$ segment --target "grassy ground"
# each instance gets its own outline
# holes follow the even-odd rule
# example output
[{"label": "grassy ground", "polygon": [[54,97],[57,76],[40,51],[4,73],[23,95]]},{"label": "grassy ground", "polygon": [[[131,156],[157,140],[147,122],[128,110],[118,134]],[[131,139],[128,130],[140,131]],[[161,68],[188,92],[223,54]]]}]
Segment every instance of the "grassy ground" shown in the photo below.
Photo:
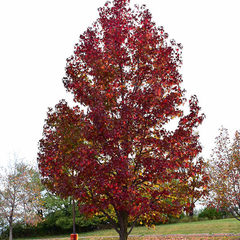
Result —
[{"label": "grassy ground", "polygon": [[[169,224],[156,226],[155,229],[151,229],[144,227],[137,227],[132,231],[131,235],[135,235],[129,240],[134,240],[139,239],[144,240],[148,239],[190,239],[194,240],[201,239],[203,240],[208,239],[223,239],[227,240],[234,239],[240,239],[240,222],[234,219],[224,219],[222,220],[200,221],[197,222],[185,223]],[[79,233],[79,239],[105,239],[109,240],[113,239],[116,240],[116,238],[110,238],[110,236],[116,237],[118,236],[114,230],[100,230],[102,231],[97,231],[85,233]],[[219,236],[212,238],[214,237],[210,235],[219,234],[219,233],[232,234],[239,235],[237,236]],[[63,238],[62,240],[70,239],[69,235],[67,236],[59,236],[54,238]],[[190,235],[186,238],[186,236],[181,236],[188,234],[200,234],[202,236]],[[181,234],[183,235],[167,236],[174,234]],[[42,239],[49,239],[49,237],[45,237]]]}]

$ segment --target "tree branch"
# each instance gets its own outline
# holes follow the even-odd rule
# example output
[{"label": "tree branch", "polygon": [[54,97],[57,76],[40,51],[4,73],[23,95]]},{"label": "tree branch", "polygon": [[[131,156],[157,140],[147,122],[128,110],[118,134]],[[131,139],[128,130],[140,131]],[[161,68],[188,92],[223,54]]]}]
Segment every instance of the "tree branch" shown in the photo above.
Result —
[{"label": "tree branch", "polygon": [[138,215],[132,224],[130,229],[127,234],[127,235],[131,235],[130,234],[135,226],[136,223],[140,216],[141,215]]},{"label": "tree branch", "polygon": [[112,228],[113,226],[115,230],[120,234],[120,230],[117,225],[115,221],[112,219],[110,215],[103,210],[100,211],[107,217],[110,222],[110,223],[112,226]]}]

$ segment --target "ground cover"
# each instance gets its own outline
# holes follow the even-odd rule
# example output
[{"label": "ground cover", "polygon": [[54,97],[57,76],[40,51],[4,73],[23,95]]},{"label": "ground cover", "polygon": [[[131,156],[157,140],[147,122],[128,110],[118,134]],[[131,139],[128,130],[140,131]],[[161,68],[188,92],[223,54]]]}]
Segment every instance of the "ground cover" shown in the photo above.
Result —
[{"label": "ground cover", "polygon": [[[183,239],[198,240],[204,240],[211,239],[218,240],[223,239],[227,240],[240,239],[240,222],[232,218],[228,218],[230,219],[213,220],[184,223],[169,224],[159,225],[155,227],[155,229],[143,227],[137,227],[133,230],[131,240],[146,240],[169,239],[178,239],[185,240]],[[115,240],[119,238],[114,230],[108,229],[110,230],[103,230],[85,233],[79,233],[79,240],[89,240],[87,239],[96,240]],[[37,239],[50,239],[52,240],[61,238],[61,240],[65,240],[69,239],[69,235],[67,236],[60,236],[51,238],[47,237],[39,238]],[[22,238],[17,240],[23,240]]]}]

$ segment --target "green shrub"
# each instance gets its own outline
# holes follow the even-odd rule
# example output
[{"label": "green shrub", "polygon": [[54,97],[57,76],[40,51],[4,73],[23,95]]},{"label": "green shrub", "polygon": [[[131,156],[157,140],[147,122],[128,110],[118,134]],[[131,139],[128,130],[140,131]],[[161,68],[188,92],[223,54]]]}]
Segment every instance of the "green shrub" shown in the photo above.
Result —
[{"label": "green shrub", "polygon": [[[71,215],[67,214],[62,211],[58,211],[51,213],[45,217],[44,221],[40,223],[36,226],[30,226],[20,222],[13,225],[13,237],[16,238],[31,237],[51,235],[57,235],[68,234],[72,233],[73,225],[73,220]],[[91,231],[95,229],[99,229],[104,228],[107,223],[99,216],[95,216],[91,218],[86,218],[78,213],[77,212],[76,221],[76,230],[78,233],[83,232]],[[2,233],[0,233],[0,239],[7,239],[9,229],[6,227]]]},{"label": "green shrub", "polygon": [[201,219],[206,218],[210,220],[216,219],[220,219],[225,218],[227,217],[227,213],[224,211],[222,211],[212,207],[208,207],[210,208],[206,208],[201,211],[198,216],[200,220]]}]

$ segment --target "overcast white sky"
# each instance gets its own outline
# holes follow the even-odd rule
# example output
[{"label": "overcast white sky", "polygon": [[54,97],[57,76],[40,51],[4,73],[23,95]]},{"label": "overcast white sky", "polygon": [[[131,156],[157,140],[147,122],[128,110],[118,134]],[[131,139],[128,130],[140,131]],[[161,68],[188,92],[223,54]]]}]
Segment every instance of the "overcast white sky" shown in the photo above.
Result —
[{"label": "overcast white sky", "polygon": [[[66,58],[72,54],[74,45],[78,40],[79,35],[98,17],[97,8],[104,4],[106,0],[40,0],[11,0],[0,2],[0,109],[1,113],[0,122],[0,166],[5,166],[14,153],[30,162],[36,162],[38,142],[42,135],[42,129],[46,115],[47,107],[53,107],[61,98],[71,98],[65,91],[62,81],[65,71]],[[150,10],[157,25],[162,25],[172,38],[183,44],[183,67],[181,71],[183,75],[184,87],[189,95],[196,94],[198,98],[203,111],[207,117],[200,129],[201,142],[204,148],[203,155],[207,158],[214,145],[214,139],[218,132],[218,128],[223,125],[233,132],[240,128],[239,94],[240,78],[239,74],[240,40],[240,0],[234,0],[151,0],[132,0],[132,3],[146,4]]]}]

